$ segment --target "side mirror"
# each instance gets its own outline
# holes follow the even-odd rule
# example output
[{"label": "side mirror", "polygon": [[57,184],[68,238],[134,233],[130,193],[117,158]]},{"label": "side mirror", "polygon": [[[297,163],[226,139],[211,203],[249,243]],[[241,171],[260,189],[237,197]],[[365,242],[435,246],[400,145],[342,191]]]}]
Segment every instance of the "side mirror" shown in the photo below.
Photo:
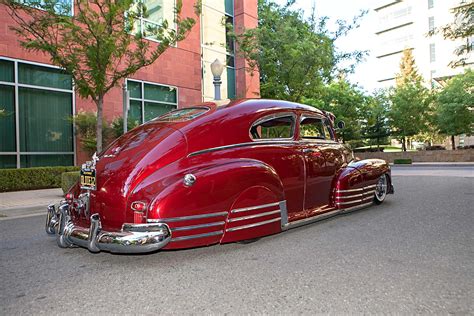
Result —
[{"label": "side mirror", "polygon": [[340,121],[337,123],[337,127],[340,129],[344,129],[345,125],[344,121]]}]

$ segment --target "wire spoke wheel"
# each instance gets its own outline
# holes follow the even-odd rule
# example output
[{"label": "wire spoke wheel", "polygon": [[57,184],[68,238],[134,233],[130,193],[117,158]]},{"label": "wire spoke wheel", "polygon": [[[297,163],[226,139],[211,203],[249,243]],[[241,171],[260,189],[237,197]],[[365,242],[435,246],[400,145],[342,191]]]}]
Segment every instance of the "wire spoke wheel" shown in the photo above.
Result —
[{"label": "wire spoke wheel", "polygon": [[388,179],[386,173],[379,178],[379,179],[376,185],[375,194],[374,199],[375,203],[380,204],[384,201],[388,191]]}]

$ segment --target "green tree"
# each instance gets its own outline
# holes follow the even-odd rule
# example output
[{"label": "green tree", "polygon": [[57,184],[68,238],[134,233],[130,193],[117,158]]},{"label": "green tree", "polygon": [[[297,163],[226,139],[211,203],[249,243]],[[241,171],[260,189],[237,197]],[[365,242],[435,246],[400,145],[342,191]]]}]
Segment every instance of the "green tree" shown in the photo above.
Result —
[{"label": "green tree", "polygon": [[[184,39],[189,31],[195,24],[193,17],[181,17],[182,1],[177,0],[174,21],[164,21],[159,25],[148,23],[144,29],[138,30],[139,19],[148,16],[148,12],[142,1],[126,0],[117,1],[103,0],[73,0],[75,12],[71,17],[69,2],[58,0],[30,0],[26,1],[0,0],[7,8],[7,12],[16,23],[12,28],[19,37],[22,46],[29,51],[44,53],[50,57],[52,63],[62,68],[73,77],[75,89],[81,97],[92,99],[97,108],[97,152],[102,151],[103,106],[104,98],[108,91],[142,68],[154,63],[167,48]],[[145,35],[158,41],[160,44],[144,39]],[[195,14],[199,14],[200,6],[197,2]]]},{"label": "green tree", "polygon": [[369,139],[369,145],[375,144],[379,149],[381,144],[386,144],[388,141],[388,137],[390,134],[390,129],[388,123],[388,116],[389,102],[386,91],[382,90],[377,90],[373,96],[367,97],[367,103],[363,110],[364,122],[365,123],[362,130],[363,136]]},{"label": "green tree", "polygon": [[337,131],[339,136],[343,142],[348,142],[361,139],[361,128],[363,115],[361,111],[367,101],[367,98],[361,90],[356,86],[351,84],[344,79],[340,79],[340,80],[332,82],[328,85],[321,88],[320,89],[318,97],[314,98],[307,98],[302,101],[306,104],[311,105],[323,110],[331,112],[336,116],[337,121],[345,121],[345,128]]},{"label": "green tree", "polygon": [[439,94],[436,101],[437,105],[436,120],[438,128],[441,134],[451,136],[452,149],[455,150],[455,140],[454,136],[462,134],[472,135],[474,127],[474,71],[468,70],[463,74],[457,75],[451,79]]},{"label": "green tree", "polygon": [[340,53],[336,51],[334,44],[335,40],[357,26],[356,20],[350,24],[339,21],[339,29],[334,33],[330,33],[326,27],[326,18],[316,19],[314,13],[309,19],[305,20],[302,11],[297,11],[290,9],[295,0],[287,1],[286,5],[281,6],[269,0],[259,0],[258,12],[259,18],[258,27],[250,30],[237,30],[234,36],[239,47],[239,53],[245,57],[251,68],[257,67],[260,73],[261,96],[267,98],[274,98],[300,102],[305,97],[314,97],[319,93],[324,84],[330,82],[340,61],[354,58],[358,62],[363,56],[363,52]]},{"label": "green tree", "polygon": [[423,131],[426,127],[428,109],[429,109],[431,101],[431,95],[428,89],[424,87],[422,78],[417,72],[414,59],[412,55],[411,50],[407,49],[403,53],[402,59],[400,65],[400,73],[397,75],[396,86],[390,93],[389,97],[391,105],[388,115],[393,135],[394,135],[401,141],[403,151],[407,150],[407,138],[411,137]]},{"label": "green tree", "polygon": [[451,67],[465,66],[470,53],[474,50],[472,39],[474,35],[474,25],[473,21],[474,13],[474,1],[467,1],[469,2],[462,3],[458,6],[452,9],[454,16],[453,22],[450,23],[437,28],[429,33],[430,36],[440,33],[445,39],[454,40],[464,40],[464,43],[457,48],[454,52],[458,58],[450,62]]}]

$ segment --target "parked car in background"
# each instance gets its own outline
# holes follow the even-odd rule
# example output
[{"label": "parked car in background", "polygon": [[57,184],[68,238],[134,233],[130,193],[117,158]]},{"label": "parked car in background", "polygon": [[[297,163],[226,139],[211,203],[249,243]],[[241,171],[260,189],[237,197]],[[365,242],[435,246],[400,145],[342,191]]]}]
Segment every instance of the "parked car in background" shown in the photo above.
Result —
[{"label": "parked car in background", "polygon": [[135,128],[112,143],[108,148],[82,167],[81,181],[74,186],[57,209],[53,205],[49,205],[46,226],[47,233],[55,234],[59,247],[82,246],[94,253],[103,250],[118,253],[135,253],[155,251],[159,249],[176,249],[247,240],[269,235],[344,212],[382,203],[388,194],[394,193],[389,165],[384,160],[372,159],[355,161],[352,152],[338,141],[334,129],[334,115],[305,105],[276,100],[237,100],[221,106],[211,103],[175,110]]}]

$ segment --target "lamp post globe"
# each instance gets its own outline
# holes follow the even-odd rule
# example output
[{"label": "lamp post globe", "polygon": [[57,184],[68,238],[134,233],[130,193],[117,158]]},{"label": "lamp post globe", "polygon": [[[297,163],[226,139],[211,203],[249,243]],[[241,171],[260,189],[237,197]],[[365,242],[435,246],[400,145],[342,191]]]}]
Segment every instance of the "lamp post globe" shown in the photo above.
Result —
[{"label": "lamp post globe", "polygon": [[218,59],[217,59],[209,66],[211,67],[211,71],[213,75],[213,82],[215,90],[215,100],[219,100],[221,99],[221,95],[220,86],[222,82],[221,80],[221,76],[225,67],[225,65]]}]

